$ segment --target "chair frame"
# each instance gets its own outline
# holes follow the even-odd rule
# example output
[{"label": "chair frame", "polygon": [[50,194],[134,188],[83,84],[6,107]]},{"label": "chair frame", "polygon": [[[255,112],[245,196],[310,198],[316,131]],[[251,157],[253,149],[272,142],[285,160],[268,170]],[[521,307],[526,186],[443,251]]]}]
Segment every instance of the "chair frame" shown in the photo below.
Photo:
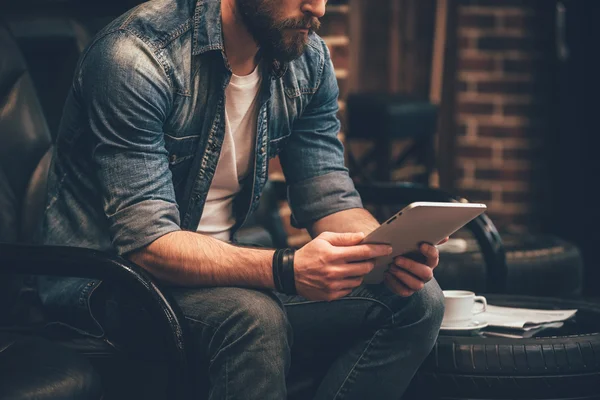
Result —
[{"label": "chair frame", "polygon": [[74,247],[0,243],[0,274],[21,275],[44,275],[101,279],[119,282],[136,294],[160,329],[164,332],[167,339],[167,361],[169,365],[169,375],[167,385],[171,399],[190,399],[192,391],[190,368],[190,344],[186,330],[183,314],[178,306],[151,276],[139,266],[123,258],[96,250]]}]

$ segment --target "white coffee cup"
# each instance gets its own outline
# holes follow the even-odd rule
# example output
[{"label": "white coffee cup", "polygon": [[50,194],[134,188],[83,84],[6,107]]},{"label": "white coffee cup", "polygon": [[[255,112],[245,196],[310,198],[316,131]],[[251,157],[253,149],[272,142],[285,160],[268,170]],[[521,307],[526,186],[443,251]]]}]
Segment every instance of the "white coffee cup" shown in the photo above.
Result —
[{"label": "white coffee cup", "polygon": [[[457,290],[445,290],[443,292],[445,304],[445,311],[442,323],[442,326],[460,326],[468,324],[472,320],[473,316],[486,311],[487,307],[487,302],[484,296],[476,296],[474,292]],[[475,311],[473,310],[475,302],[481,302],[482,306],[481,309]]]}]

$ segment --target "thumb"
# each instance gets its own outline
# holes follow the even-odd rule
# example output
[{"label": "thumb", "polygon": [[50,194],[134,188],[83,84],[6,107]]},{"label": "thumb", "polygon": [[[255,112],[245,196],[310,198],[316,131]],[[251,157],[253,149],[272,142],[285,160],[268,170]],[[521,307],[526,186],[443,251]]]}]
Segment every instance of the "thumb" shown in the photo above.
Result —
[{"label": "thumb", "polygon": [[333,232],[324,232],[317,237],[328,242],[334,246],[350,246],[359,244],[363,240],[366,235],[362,232],[335,233]]}]

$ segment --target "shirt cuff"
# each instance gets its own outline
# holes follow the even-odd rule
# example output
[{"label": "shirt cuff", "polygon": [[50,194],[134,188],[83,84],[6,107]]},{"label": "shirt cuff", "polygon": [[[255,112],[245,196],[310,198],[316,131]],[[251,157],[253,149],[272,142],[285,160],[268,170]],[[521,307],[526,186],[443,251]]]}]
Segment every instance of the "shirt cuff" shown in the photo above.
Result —
[{"label": "shirt cuff", "polygon": [[147,200],[120,210],[109,218],[111,230],[112,243],[120,256],[139,249],[151,243],[155,240],[168,233],[181,230],[179,223],[180,218],[177,206],[172,203],[161,200]]},{"label": "shirt cuff", "polygon": [[347,171],[336,171],[327,174],[307,179],[297,183],[288,186],[288,200],[292,211],[291,220],[292,226],[299,228],[305,228],[320,219],[328,215],[348,209],[357,208],[364,208],[361,199]]}]

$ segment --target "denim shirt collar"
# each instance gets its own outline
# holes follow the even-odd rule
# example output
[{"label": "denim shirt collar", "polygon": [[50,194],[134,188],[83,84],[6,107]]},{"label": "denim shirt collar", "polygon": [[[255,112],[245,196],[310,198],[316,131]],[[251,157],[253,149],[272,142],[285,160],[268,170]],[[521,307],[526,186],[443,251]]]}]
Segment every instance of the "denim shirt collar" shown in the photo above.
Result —
[{"label": "denim shirt collar", "polygon": [[[224,55],[224,48],[222,32],[221,7],[221,0],[197,0],[193,21],[193,36],[192,55],[198,55],[213,50],[220,50]],[[287,70],[288,64],[274,59],[270,61],[272,75],[276,79],[281,78]]]},{"label": "denim shirt collar", "polygon": [[197,0],[193,21],[193,40],[192,55],[198,55],[213,50],[219,50],[224,51],[222,32],[221,13],[221,0]]}]

